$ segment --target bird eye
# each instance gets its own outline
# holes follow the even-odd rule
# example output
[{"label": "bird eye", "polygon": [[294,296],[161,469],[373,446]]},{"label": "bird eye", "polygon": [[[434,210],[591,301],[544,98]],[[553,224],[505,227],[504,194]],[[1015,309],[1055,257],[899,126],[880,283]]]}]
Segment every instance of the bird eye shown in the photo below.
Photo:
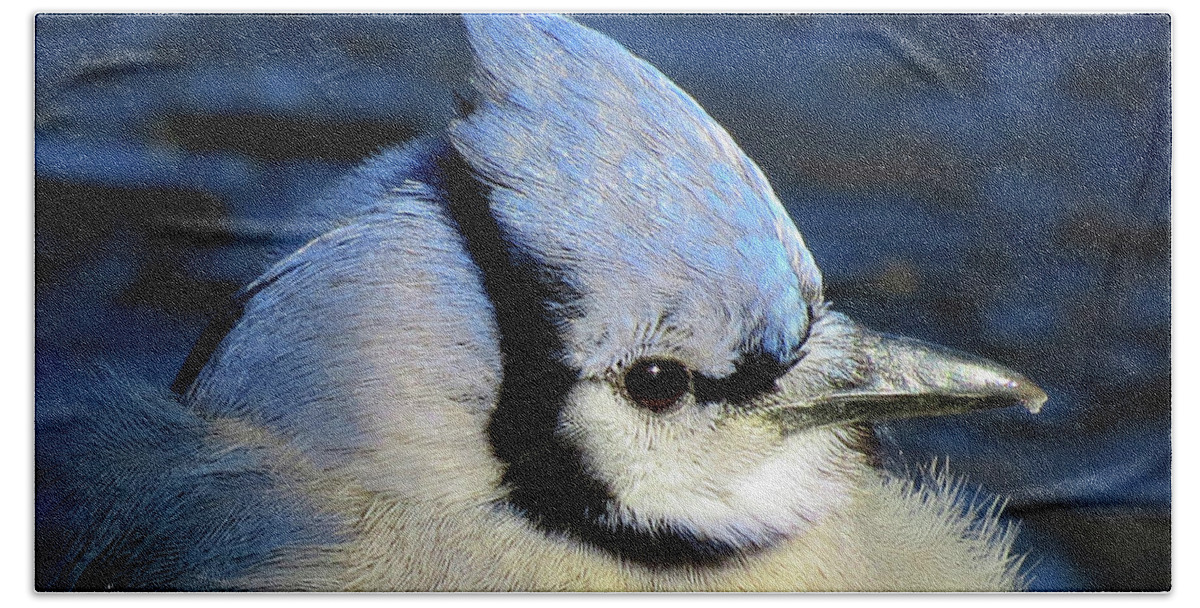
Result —
[{"label": "bird eye", "polygon": [[683,365],[674,361],[662,359],[638,360],[624,375],[624,387],[626,392],[639,406],[654,412],[661,412],[670,408],[691,388],[691,372]]}]

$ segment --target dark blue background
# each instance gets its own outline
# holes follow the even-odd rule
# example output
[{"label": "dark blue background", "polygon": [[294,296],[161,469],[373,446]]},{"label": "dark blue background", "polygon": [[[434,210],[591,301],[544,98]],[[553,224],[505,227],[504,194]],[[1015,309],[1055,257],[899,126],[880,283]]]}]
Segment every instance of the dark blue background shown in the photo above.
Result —
[{"label": "dark blue background", "polygon": [[[1023,371],[1046,389],[1052,399],[1039,417],[1011,410],[882,426],[887,466],[916,468],[939,456],[989,493],[1011,496],[1009,513],[1024,522],[1019,543],[1031,553],[1034,589],[1162,589],[1170,586],[1170,21],[1165,15],[699,16],[586,16],[579,20],[614,37],[676,81],[716,117],[770,177],[825,273],[828,296],[838,308],[881,330],[911,335],[988,356]],[[89,371],[100,363],[169,383],[208,319],[230,293],[311,237],[325,211],[310,204],[333,179],[379,148],[440,129],[452,115],[452,91],[466,91],[470,65],[462,26],[450,16],[41,16],[36,21],[36,390],[38,400],[62,398],[90,381]]]}]

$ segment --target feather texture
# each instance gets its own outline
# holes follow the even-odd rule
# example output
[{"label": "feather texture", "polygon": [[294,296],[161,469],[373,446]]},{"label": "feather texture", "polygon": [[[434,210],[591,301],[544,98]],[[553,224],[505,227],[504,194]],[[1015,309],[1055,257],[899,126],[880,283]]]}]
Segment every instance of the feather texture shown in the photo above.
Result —
[{"label": "feather texture", "polygon": [[[177,380],[178,395],[111,377],[84,400],[38,403],[38,586],[47,589],[503,590],[873,590],[1012,590],[1021,584],[1010,535],[995,509],[964,499],[960,484],[936,469],[919,487],[878,471],[855,439],[864,421],[1020,404],[1035,410],[1046,396],[1014,371],[912,341],[877,335],[828,309],[814,260],[758,168],[691,98],[612,40],[558,17],[480,16],[467,18],[479,66],[478,99],[447,135],[381,153],[330,192],[331,207],[357,209],[247,287],[199,344]],[[637,361],[646,369],[680,369],[670,398],[649,408],[625,376]]]}]

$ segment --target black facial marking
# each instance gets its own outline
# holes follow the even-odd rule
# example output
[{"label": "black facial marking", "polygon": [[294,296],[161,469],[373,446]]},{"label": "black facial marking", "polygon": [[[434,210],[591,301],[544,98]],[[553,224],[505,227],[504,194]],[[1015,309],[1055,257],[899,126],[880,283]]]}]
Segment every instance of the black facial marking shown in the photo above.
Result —
[{"label": "black facial marking", "polygon": [[771,356],[763,354],[744,355],[737,365],[734,373],[719,379],[697,374],[694,381],[697,402],[706,403],[727,402],[733,404],[745,402],[777,390],[776,381],[790,369],[791,364],[783,364]]},{"label": "black facial marking", "polygon": [[560,435],[559,415],[580,372],[561,363],[563,345],[548,312],[550,308],[570,310],[575,297],[552,272],[521,264],[489,209],[489,186],[478,180],[463,159],[447,145],[438,158],[443,180],[434,186],[443,189],[452,218],[467,238],[467,249],[482,273],[484,286],[494,306],[502,353],[503,376],[498,403],[486,430],[495,455],[506,467],[501,481],[507,493],[505,508],[514,510],[545,531],[566,535],[601,548],[628,560],[652,567],[672,567],[690,564],[718,564],[740,555],[745,550],[713,539],[701,539],[685,528],[662,525],[650,530],[617,521],[610,515],[616,502],[609,488],[586,470],[580,449]]},{"label": "black facial marking", "polygon": [[[481,271],[484,286],[494,307],[503,361],[503,377],[498,403],[486,430],[495,455],[506,467],[501,481],[508,494],[502,508],[513,509],[547,532],[567,535],[633,562],[656,568],[720,564],[735,559],[752,549],[698,536],[686,528],[661,522],[646,530],[613,518],[615,500],[609,488],[586,470],[580,449],[559,434],[559,414],[580,372],[561,363],[562,344],[548,311],[552,304],[559,315],[570,314],[575,296],[556,276],[554,269],[536,269],[519,261],[489,209],[489,186],[476,179],[466,162],[443,139],[430,145],[436,166],[416,176],[448,200],[449,219],[458,224],[470,255]],[[243,314],[247,302],[279,277],[274,277],[234,296],[224,313],[211,320],[180,369],[171,387],[178,395],[186,392]],[[739,372],[719,382],[695,375],[695,391],[711,398],[744,398],[773,386],[773,379],[739,367]],[[667,400],[676,389],[682,373],[673,362],[658,361],[661,386],[633,388],[649,402],[653,394]]]}]

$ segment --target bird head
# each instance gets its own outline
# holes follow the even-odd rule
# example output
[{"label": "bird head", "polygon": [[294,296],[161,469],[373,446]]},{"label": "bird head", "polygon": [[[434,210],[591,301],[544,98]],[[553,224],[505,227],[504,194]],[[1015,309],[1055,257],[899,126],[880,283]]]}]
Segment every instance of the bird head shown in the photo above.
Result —
[{"label": "bird head", "polygon": [[804,532],[848,500],[864,457],[854,444],[869,422],[1021,405],[1035,412],[1047,398],[1031,381],[997,364],[912,339],[875,333],[832,309],[822,296],[822,273],[765,177],[720,125],[666,77],[609,38],[558,16],[467,16],[466,21],[476,61],[475,96],[448,132],[462,177],[449,186],[451,203],[494,307],[503,355],[503,382],[487,430],[494,454],[502,463],[507,504],[543,528],[577,537],[647,564],[715,560]]}]

